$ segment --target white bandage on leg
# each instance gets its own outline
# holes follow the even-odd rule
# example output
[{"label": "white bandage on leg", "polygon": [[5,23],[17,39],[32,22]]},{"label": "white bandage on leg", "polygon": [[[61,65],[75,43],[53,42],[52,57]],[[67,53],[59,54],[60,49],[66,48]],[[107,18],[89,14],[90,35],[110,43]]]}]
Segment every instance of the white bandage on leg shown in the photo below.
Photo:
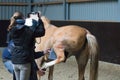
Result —
[{"label": "white bandage on leg", "polygon": [[44,64],[42,68],[40,69],[45,69],[49,67],[54,65],[56,62],[55,60]]}]

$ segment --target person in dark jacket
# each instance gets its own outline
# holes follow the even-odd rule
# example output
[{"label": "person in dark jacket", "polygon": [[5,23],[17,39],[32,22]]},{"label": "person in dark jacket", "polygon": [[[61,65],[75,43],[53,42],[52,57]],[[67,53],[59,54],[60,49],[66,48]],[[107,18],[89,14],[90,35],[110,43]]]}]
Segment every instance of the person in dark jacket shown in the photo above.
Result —
[{"label": "person in dark jacket", "polygon": [[[13,73],[13,80],[16,80],[13,68],[13,63],[11,61],[11,55],[10,51],[11,53],[10,49],[12,46],[11,45],[13,44],[11,40],[6,48],[5,47],[2,53],[2,60],[5,67],[12,75]],[[30,76],[29,80],[37,80],[37,76],[36,72],[39,70],[35,62],[33,62],[33,67],[30,69],[32,70]],[[46,51],[36,52],[34,55],[35,60],[36,59],[40,57],[49,52],[49,50],[44,50]]]},{"label": "person in dark jacket", "polygon": [[11,22],[8,28],[9,32],[8,38],[10,38],[7,40],[11,41],[12,40],[14,45],[12,49],[11,47],[11,58],[13,65],[14,70],[16,78],[16,80],[29,80],[30,75],[31,71],[31,69],[33,65],[31,65],[34,61],[34,52],[35,38],[38,37],[44,36],[45,32],[44,26],[41,19],[39,18],[38,22],[35,23],[38,23],[34,26],[33,26],[34,28],[32,29],[26,25],[24,25],[25,23],[25,21],[22,13],[20,12],[15,12],[12,17],[11,20]]}]

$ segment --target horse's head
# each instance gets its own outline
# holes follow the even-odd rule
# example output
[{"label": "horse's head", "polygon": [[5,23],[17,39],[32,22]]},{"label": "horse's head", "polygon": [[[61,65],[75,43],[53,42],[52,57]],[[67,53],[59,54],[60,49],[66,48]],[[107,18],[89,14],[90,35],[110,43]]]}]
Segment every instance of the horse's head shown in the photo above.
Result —
[{"label": "horse's head", "polygon": [[42,20],[45,28],[49,27],[50,23],[50,20],[46,17],[45,16],[41,16],[41,20]]}]

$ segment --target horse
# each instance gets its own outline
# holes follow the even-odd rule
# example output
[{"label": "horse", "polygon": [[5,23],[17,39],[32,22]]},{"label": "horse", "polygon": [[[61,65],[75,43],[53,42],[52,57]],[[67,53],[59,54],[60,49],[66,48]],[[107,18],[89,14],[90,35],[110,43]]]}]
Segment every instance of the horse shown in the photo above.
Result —
[{"label": "horse", "polygon": [[[99,46],[96,37],[90,33],[87,29],[80,26],[74,25],[67,25],[59,27],[56,26],[51,24],[49,19],[47,17],[43,16],[42,15],[41,20],[42,20],[46,31],[45,36],[44,36],[40,38],[36,38],[36,45],[35,43],[36,48],[35,51],[39,51],[50,48],[51,49],[53,49],[57,57],[56,59],[45,63],[42,67],[42,68],[39,66],[41,65],[39,60],[36,61],[39,67],[42,69],[46,69],[49,68],[49,71],[48,80],[53,80],[53,75],[54,65],[59,63],[64,62],[71,56],[75,56],[77,62],[78,68],[78,80],[85,80],[84,76],[85,70],[85,68],[89,59],[90,59],[90,79],[88,80],[97,80],[98,76],[98,72],[99,58]],[[48,57],[44,57],[43,56],[42,61],[47,61]]]}]

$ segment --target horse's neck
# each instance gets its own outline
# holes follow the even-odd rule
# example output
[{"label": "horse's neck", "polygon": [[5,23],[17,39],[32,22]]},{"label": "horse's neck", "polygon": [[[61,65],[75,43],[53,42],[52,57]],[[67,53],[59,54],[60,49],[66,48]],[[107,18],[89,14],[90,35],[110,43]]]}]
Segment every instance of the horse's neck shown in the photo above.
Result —
[{"label": "horse's neck", "polygon": [[45,29],[49,28],[51,24],[44,24]]},{"label": "horse's neck", "polygon": [[50,28],[57,29],[57,27],[51,24],[46,24],[44,25],[45,29],[46,30]]}]

